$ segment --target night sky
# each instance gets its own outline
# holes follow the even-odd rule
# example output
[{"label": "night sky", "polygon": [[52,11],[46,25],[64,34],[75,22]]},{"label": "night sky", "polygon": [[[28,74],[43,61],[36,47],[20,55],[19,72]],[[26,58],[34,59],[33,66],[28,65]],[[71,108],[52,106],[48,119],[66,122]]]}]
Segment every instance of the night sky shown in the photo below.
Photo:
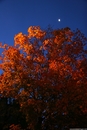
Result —
[{"label": "night sky", "polygon": [[[73,30],[76,30],[74,29],[79,28],[87,37],[87,0],[0,0],[0,42],[10,44],[8,45],[13,45],[14,43],[14,39],[13,41],[15,34],[16,34],[20,32],[27,34],[27,30],[29,26],[39,26],[43,29],[45,29],[50,25],[55,29],[60,28],[69,27]],[[58,19],[62,20],[59,23]]]}]

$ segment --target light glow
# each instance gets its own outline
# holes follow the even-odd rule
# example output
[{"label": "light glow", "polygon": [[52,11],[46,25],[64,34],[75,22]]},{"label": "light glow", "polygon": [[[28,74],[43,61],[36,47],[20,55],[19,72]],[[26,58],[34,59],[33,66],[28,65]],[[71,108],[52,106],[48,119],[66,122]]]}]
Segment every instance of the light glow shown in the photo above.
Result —
[{"label": "light glow", "polygon": [[58,19],[58,22],[62,21],[60,20],[62,19]]}]

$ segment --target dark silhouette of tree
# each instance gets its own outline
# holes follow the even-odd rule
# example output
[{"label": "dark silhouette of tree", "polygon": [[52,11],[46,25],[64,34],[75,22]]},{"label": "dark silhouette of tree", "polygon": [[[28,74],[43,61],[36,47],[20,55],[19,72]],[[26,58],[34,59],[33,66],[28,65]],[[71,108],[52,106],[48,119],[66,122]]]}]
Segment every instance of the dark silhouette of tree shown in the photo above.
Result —
[{"label": "dark silhouette of tree", "polygon": [[20,107],[18,103],[14,101],[8,104],[8,98],[4,98],[6,97],[0,99],[0,129],[3,130],[9,130],[9,126],[13,124],[18,125],[16,124],[21,124],[19,125],[23,128],[26,128],[27,126],[26,120],[23,114],[22,113],[21,111],[20,113]]}]

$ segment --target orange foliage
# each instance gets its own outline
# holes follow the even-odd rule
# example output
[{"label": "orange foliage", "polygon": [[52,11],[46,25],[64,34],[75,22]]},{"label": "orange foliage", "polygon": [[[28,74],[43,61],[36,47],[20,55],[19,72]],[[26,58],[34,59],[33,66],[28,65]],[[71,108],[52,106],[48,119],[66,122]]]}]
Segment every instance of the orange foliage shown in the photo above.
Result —
[{"label": "orange foliage", "polygon": [[[0,91],[2,95],[3,96],[10,97],[10,96],[18,100],[21,107],[23,107],[27,105],[32,105],[35,112],[38,111],[39,114],[46,109],[47,109],[46,104],[48,105],[49,111],[52,115],[52,111],[58,111],[58,113],[63,113],[68,114],[70,110],[75,111],[78,107],[83,113],[87,113],[87,58],[87,53],[86,48],[84,51],[85,42],[86,44],[87,40],[79,30],[75,32],[73,32],[68,28],[57,30],[50,32],[50,37],[46,31],[40,29],[40,27],[36,26],[32,26],[28,28],[28,35],[27,35],[20,33],[14,36],[14,46],[0,45],[4,49],[3,53],[0,58],[1,62],[0,67],[3,71],[3,75],[0,76]],[[51,105],[53,104],[48,104],[44,101],[49,99],[53,93],[56,95],[55,93],[59,94],[63,95],[62,96],[61,100],[60,100],[56,98],[55,104],[55,108]],[[39,98],[45,99],[41,101],[43,102],[37,102],[41,99]],[[49,107],[53,107],[52,109]]]}]

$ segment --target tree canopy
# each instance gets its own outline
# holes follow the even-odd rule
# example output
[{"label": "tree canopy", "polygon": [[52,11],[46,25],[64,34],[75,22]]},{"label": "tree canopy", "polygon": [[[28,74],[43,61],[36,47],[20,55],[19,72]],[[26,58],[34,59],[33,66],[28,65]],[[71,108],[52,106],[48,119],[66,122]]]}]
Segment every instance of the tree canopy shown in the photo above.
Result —
[{"label": "tree canopy", "polygon": [[[28,33],[24,34],[21,32],[14,36],[14,45],[12,46],[5,44],[4,45],[0,44],[0,47],[4,49],[0,57],[0,68],[3,72],[0,76],[0,93],[1,97],[0,102],[4,98],[9,101],[10,106],[16,115],[15,107],[17,110],[17,113],[19,113],[19,117],[18,122],[12,121],[14,122],[9,122],[6,129],[14,130],[14,128],[19,130],[23,129],[30,130],[50,130],[75,128],[78,127],[78,128],[87,127],[87,82],[87,50],[86,46],[87,42],[87,38],[81,33],[79,29],[73,31],[68,27],[61,29],[56,29],[54,30],[50,28],[46,30],[41,30],[40,26],[32,26],[28,28]],[[22,113],[24,118],[25,124],[23,127],[21,119],[22,118],[20,113]],[[11,115],[12,119],[15,119],[14,114]],[[19,106],[16,108],[14,102]],[[1,129],[4,127],[2,125]]]}]

